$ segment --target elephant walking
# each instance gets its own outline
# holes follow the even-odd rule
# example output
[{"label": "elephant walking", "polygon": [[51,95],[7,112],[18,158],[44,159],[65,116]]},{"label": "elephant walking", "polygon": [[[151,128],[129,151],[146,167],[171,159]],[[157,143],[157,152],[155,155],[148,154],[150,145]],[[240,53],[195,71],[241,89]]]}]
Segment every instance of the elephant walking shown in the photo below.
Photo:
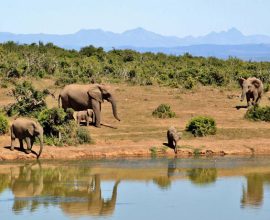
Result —
[{"label": "elephant walking", "polygon": [[261,80],[254,77],[250,77],[246,79],[242,78],[239,79],[239,83],[242,89],[241,100],[242,102],[246,96],[247,102],[247,106],[249,107],[253,105],[259,105],[260,101],[262,97],[263,91],[263,84]]},{"label": "elephant walking", "polygon": [[116,119],[120,121],[117,112],[117,107],[115,98],[107,88],[103,85],[96,84],[86,85],[75,84],[71,84],[64,87],[64,88],[60,93],[58,99],[58,104],[60,108],[62,103],[62,107],[65,111],[67,108],[71,108],[76,111],[81,111],[89,109],[93,109],[95,117],[95,126],[100,128],[101,118],[101,104],[106,100],[111,103],[112,107],[113,114]]},{"label": "elephant walking", "polygon": [[39,139],[40,143],[40,150],[38,156],[37,154],[37,158],[39,158],[42,152],[43,146],[43,129],[41,125],[37,122],[30,119],[22,118],[17,118],[12,124],[10,128],[11,132],[11,150],[14,150],[14,143],[16,138],[19,139],[20,145],[20,149],[24,151],[23,144],[23,141],[25,141],[27,145],[27,149],[25,151],[28,155],[30,153],[36,136]]}]

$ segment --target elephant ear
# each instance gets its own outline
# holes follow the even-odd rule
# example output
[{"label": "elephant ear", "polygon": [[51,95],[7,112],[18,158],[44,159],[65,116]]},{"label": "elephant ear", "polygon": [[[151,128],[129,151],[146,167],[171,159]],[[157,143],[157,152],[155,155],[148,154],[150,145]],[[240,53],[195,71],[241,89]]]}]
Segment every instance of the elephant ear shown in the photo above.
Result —
[{"label": "elephant ear", "polygon": [[238,81],[240,86],[243,87],[243,84],[246,79],[242,78],[239,78]]},{"label": "elephant ear", "polygon": [[87,109],[87,114],[88,116],[92,116],[93,112],[91,109]]},{"label": "elephant ear", "polygon": [[97,91],[89,90],[88,93],[89,96],[94,99],[98,101],[99,102],[103,102],[103,100],[102,95],[100,91]]},{"label": "elephant ear", "polygon": [[34,136],[35,125],[33,124],[32,126],[27,128],[27,132],[28,132],[30,136]]},{"label": "elephant ear", "polygon": [[257,88],[259,88],[261,84],[261,81],[258,79],[254,79],[254,81],[253,79],[251,83]]}]

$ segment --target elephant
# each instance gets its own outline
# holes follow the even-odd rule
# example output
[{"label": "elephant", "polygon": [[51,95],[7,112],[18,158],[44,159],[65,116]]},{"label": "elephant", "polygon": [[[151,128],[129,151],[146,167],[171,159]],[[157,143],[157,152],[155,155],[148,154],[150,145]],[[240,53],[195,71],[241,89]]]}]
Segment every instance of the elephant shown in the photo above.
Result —
[{"label": "elephant", "polygon": [[88,109],[84,111],[78,111],[76,114],[76,120],[79,126],[81,124],[79,123],[83,120],[87,121],[86,122],[86,125],[89,126],[89,122],[91,117],[93,122],[94,120],[94,113],[92,109]]},{"label": "elephant", "polygon": [[243,101],[246,95],[247,103],[247,107],[258,105],[259,105],[263,92],[263,84],[261,80],[255,77],[250,77],[246,79],[242,78],[239,79],[239,83],[242,89],[241,99],[239,100]]},{"label": "elephant", "polygon": [[174,149],[175,154],[177,154],[177,143],[181,138],[181,133],[178,133],[175,127],[171,126],[168,130],[167,132],[168,146]]},{"label": "elephant", "polygon": [[16,138],[18,138],[20,143],[20,149],[24,151],[23,145],[23,140],[25,141],[27,145],[27,149],[25,151],[28,155],[30,153],[36,136],[39,140],[40,144],[40,150],[37,156],[37,158],[39,158],[42,152],[43,148],[43,129],[41,125],[37,122],[30,119],[24,118],[17,118],[12,124],[10,128],[11,132],[11,148],[10,148],[13,152],[14,148],[14,142]]},{"label": "elephant", "polygon": [[96,128],[101,126],[101,104],[105,100],[111,103],[112,107],[112,111],[115,118],[120,122],[117,112],[117,107],[115,98],[108,89],[104,85],[96,84],[85,85],[75,84],[71,84],[64,87],[60,93],[58,99],[58,106],[61,107],[61,101],[62,103],[62,108],[66,111],[67,108],[71,108],[76,111],[80,111],[89,109],[93,109],[95,117],[95,123]]}]

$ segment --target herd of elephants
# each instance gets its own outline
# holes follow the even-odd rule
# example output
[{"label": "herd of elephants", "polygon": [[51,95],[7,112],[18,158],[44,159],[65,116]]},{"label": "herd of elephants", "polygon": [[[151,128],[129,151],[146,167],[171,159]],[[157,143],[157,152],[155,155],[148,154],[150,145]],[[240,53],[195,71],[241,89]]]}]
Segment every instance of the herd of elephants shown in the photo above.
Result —
[{"label": "herd of elephants", "polygon": [[[97,127],[101,127],[101,104],[105,100],[111,103],[113,115],[116,119],[120,121],[117,111],[117,103],[114,96],[106,86],[99,84],[89,84],[85,85],[75,84],[71,84],[65,86],[60,93],[58,99],[58,105],[66,111],[69,107],[70,108],[77,112],[76,117],[78,124],[82,119],[86,121],[88,126],[91,118],[94,125]],[[40,142],[40,150],[37,155],[37,159],[41,155],[43,147],[43,129],[41,125],[34,120],[26,118],[18,118],[11,124],[11,150],[14,150],[14,142],[16,138],[19,139],[20,145],[20,149],[28,154],[30,153],[36,136]],[[246,96],[247,103],[247,107],[258,105],[261,99],[263,92],[263,84],[260,79],[253,77],[246,78],[248,79],[240,78],[239,83],[242,89],[241,100],[242,102]],[[167,132],[168,146],[172,148],[177,154],[177,143],[181,137],[181,136],[174,127],[170,127]],[[23,141],[25,141],[27,146],[25,151],[23,147]]]}]

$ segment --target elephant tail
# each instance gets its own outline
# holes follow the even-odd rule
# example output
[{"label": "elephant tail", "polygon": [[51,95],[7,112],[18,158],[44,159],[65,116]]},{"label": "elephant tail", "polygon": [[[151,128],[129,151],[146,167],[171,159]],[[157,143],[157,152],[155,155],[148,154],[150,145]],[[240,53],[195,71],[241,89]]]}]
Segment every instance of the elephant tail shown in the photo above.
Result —
[{"label": "elephant tail", "polygon": [[59,93],[58,100],[58,107],[61,108],[61,95]]}]

